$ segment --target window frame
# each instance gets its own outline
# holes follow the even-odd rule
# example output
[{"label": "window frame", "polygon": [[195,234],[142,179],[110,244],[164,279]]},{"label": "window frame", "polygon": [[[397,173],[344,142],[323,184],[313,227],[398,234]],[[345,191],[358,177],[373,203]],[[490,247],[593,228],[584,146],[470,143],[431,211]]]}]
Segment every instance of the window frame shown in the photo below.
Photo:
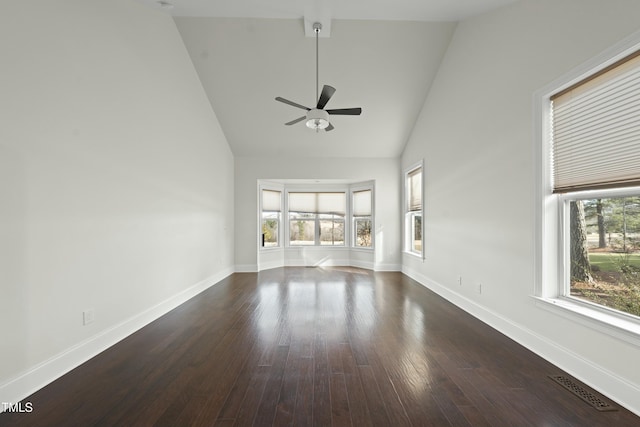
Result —
[{"label": "window frame", "polygon": [[[278,250],[283,248],[283,231],[282,229],[284,205],[284,189],[273,185],[261,184],[258,188],[258,247],[260,251]],[[277,238],[278,245],[274,246],[263,246],[262,237],[263,232],[262,227],[265,212],[273,212],[277,212],[278,216],[276,220],[278,224],[277,227],[278,231]],[[280,193],[280,212],[268,210],[266,211],[263,208],[263,191],[271,191]]]},{"label": "window frame", "polygon": [[[351,228],[350,239],[350,247],[353,249],[368,251],[373,251],[375,247],[375,195],[374,182],[361,184],[350,186],[349,194],[350,194],[348,207],[350,215],[350,224]],[[367,216],[358,215],[357,217],[354,213],[354,194],[363,191],[371,191],[371,214]],[[361,246],[357,245],[357,228],[356,221],[368,218],[371,224],[371,246]]]},{"label": "window frame", "polygon": [[[348,199],[349,191],[349,187],[331,188],[320,186],[317,188],[306,187],[285,187],[284,191],[285,195],[285,203],[284,208],[286,221],[285,244],[285,248],[307,248],[311,247],[332,248],[349,248],[348,235],[348,223],[347,218],[350,213],[350,204]],[[321,218],[322,213],[309,213],[314,218],[302,219],[306,221],[314,221],[314,245],[291,244],[291,211],[289,209],[289,201],[290,193],[343,193],[345,197],[345,213],[342,219],[344,230],[344,237],[342,245],[323,245],[321,241],[321,235],[320,224],[322,220],[326,220],[326,218]]]},{"label": "window frame", "polygon": [[613,189],[608,189],[594,190],[570,192],[558,194],[559,209],[559,221],[561,225],[559,232],[559,246],[561,250],[559,270],[558,293],[558,297],[571,303],[580,304],[623,319],[635,320],[640,323],[640,317],[620,311],[612,308],[570,295],[571,278],[570,269],[571,262],[570,247],[570,202],[574,201],[598,199],[606,199],[624,197],[640,197],[640,186],[636,187],[621,187]]},{"label": "window frame", "polygon": [[[342,216],[335,214],[316,214],[316,230],[318,234],[317,238],[318,242],[317,246],[326,247],[349,247],[348,237],[345,232],[347,225],[347,213]],[[341,223],[343,230],[343,235],[342,244],[323,244],[322,237],[322,221],[326,222],[331,221],[332,224]],[[345,193],[345,197],[347,196]]]},{"label": "window frame", "polygon": [[[403,177],[403,211],[404,215],[403,224],[403,253],[423,259],[425,259],[425,253],[424,234],[425,228],[424,213],[425,175],[424,160],[420,160],[404,170]],[[419,210],[410,210],[409,205],[409,176],[418,169],[421,169],[420,186],[421,205]],[[421,236],[421,249],[418,251],[414,249],[412,237],[415,231],[415,218],[419,216],[421,220],[420,228]]]},{"label": "window frame", "polygon": [[594,303],[569,296],[569,237],[568,208],[570,200],[616,197],[628,195],[639,195],[640,187],[624,187],[608,189],[578,191],[556,194],[553,191],[551,155],[552,146],[550,121],[552,96],[598,73],[640,49],[640,33],[636,33],[539,90],[534,95],[534,158],[536,174],[534,197],[535,214],[534,219],[535,234],[534,241],[534,282],[533,297],[538,307],[614,337],[640,347],[640,318]]}]

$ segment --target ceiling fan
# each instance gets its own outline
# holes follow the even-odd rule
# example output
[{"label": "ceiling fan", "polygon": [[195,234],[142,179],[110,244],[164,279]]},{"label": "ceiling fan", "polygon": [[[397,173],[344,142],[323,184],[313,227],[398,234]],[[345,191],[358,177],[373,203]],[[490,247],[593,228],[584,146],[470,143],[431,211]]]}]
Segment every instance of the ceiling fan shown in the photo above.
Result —
[{"label": "ceiling fan", "polygon": [[328,85],[324,85],[321,93],[318,97],[319,87],[319,80],[318,76],[319,72],[318,47],[318,36],[322,28],[321,24],[316,22],[312,25],[316,36],[316,93],[317,103],[315,108],[310,108],[281,97],[276,97],[275,100],[307,111],[307,114],[284,124],[288,126],[306,120],[306,126],[317,131],[321,130],[330,131],[335,128],[329,121],[329,115],[360,115],[363,109],[359,108],[333,109],[323,109],[335,92],[336,89]]}]

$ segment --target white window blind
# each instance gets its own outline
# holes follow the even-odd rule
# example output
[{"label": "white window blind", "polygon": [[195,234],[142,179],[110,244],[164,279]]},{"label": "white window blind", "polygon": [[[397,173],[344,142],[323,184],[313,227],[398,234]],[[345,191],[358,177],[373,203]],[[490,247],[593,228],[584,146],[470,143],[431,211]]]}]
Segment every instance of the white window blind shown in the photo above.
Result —
[{"label": "white window blind", "polygon": [[281,192],[272,190],[262,190],[262,211],[268,211],[281,212]]},{"label": "white window blind", "polygon": [[287,195],[289,196],[288,204],[290,212],[296,212],[345,215],[346,210],[346,196],[344,192],[325,192],[321,193],[301,192],[291,192]]},{"label": "white window blind", "polygon": [[370,216],[372,209],[372,203],[371,190],[364,190],[360,191],[355,191],[353,194],[353,216]]},{"label": "white window blind", "polygon": [[551,97],[553,189],[556,194],[571,191],[640,185],[640,51],[628,57]]},{"label": "white window blind", "polygon": [[408,208],[409,211],[418,211],[422,209],[422,168],[420,167],[411,171],[407,174]]}]

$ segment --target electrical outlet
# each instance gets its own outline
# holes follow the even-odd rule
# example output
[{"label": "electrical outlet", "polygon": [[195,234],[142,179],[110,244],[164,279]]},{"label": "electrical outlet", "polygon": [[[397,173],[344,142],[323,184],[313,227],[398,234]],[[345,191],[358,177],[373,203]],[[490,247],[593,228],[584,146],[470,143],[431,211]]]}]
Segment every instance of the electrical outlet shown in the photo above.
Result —
[{"label": "electrical outlet", "polygon": [[94,309],[88,309],[84,311],[83,312],[83,325],[87,325],[94,322],[95,318],[95,313]]},{"label": "electrical outlet", "polygon": [[477,290],[478,294],[481,294],[482,292],[482,284],[479,283],[477,286]]},{"label": "electrical outlet", "polygon": [[462,286],[462,276],[459,276],[458,279],[458,285],[461,286]]}]

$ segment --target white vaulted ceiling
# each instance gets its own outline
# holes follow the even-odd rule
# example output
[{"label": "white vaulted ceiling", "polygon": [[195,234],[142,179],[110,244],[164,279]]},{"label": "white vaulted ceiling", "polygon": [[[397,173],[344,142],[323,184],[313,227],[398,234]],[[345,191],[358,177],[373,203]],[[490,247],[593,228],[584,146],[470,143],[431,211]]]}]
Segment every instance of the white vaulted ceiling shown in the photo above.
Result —
[{"label": "white vaulted ceiling", "polygon": [[[168,0],[175,6],[167,12],[172,14],[201,81],[235,156],[338,157],[398,157],[402,151],[420,111],[458,21],[479,13],[511,3],[516,0],[351,0],[347,2],[310,0],[223,0]],[[324,83],[336,87],[336,92],[325,108],[362,107],[362,116],[330,116],[336,130],[316,133],[305,127],[304,121],[288,127],[283,124],[303,115],[306,111],[275,101],[274,97],[279,96],[309,107],[314,107],[316,89],[315,38],[305,36],[305,21],[308,27],[312,21],[321,21],[327,30],[319,40],[320,89]],[[158,4],[149,0],[139,0],[156,8]]]}]

